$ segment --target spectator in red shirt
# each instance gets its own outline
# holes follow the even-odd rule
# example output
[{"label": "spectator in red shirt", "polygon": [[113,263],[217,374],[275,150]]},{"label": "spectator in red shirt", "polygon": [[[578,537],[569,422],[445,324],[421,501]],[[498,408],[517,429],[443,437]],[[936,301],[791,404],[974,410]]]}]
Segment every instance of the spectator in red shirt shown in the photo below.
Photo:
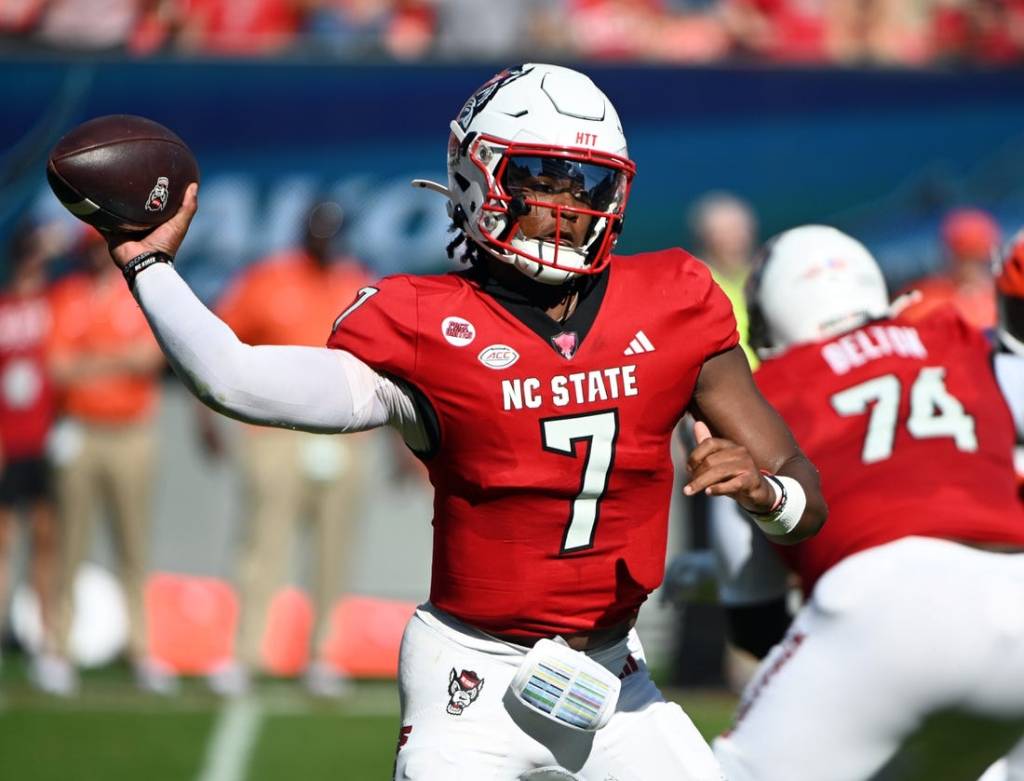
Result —
[{"label": "spectator in red shirt", "polygon": [[8,594],[7,560],[16,514],[24,512],[28,520],[31,537],[31,584],[37,596],[43,633],[41,646],[32,661],[31,676],[37,684],[43,684],[55,650],[54,613],[56,545],[55,515],[51,495],[51,473],[45,450],[47,438],[55,415],[55,396],[46,365],[46,346],[51,325],[51,312],[46,292],[47,233],[27,225],[17,229],[11,240],[8,255],[10,277],[0,294],[0,628],[4,623]]},{"label": "spectator in red shirt", "polygon": [[808,62],[823,62],[829,60],[828,41],[828,0],[724,0],[725,19],[736,40],[740,51],[775,61]]},{"label": "spectator in red shirt", "polygon": [[304,19],[306,0],[180,0],[181,27],[177,34],[177,43],[180,48],[208,54],[225,55],[259,55],[280,52],[293,44]]},{"label": "spectator in red shirt", "polygon": [[178,687],[173,671],[149,655],[144,596],[148,564],[152,490],[156,476],[157,435],[156,424],[163,358],[143,315],[116,270],[111,274],[108,249],[99,233],[89,227],[80,249],[83,269],[60,280],[51,290],[53,324],[48,343],[48,365],[58,389],[61,418],[52,448],[58,509],[61,527],[61,559],[58,591],[57,646],[63,672],[53,680],[54,693],[73,694],[78,683],[70,662],[70,633],[73,616],[73,583],[77,571],[90,550],[95,524],[100,511],[110,519],[119,561],[118,566],[129,614],[129,652],[139,688],[158,693],[172,693]]},{"label": "spectator in red shirt", "polygon": [[5,0],[0,3],[0,33],[9,34],[23,34],[29,32],[37,22],[44,9],[45,0]]},{"label": "spectator in red shirt", "polygon": [[941,0],[935,10],[933,20],[933,35],[937,52],[940,58],[956,61],[978,61],[999,64],[1019,62],[1024,58],[1024,0],[973,0],[966,2],[959,0]]}]

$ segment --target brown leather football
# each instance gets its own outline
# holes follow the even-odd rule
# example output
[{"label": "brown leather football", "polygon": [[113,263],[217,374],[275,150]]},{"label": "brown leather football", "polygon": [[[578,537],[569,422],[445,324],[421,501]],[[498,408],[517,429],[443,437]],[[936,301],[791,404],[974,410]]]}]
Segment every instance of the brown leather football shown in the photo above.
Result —
[{"label": "brown leather football", "polygon": [[199,181],[198,165],[190,149],[176,134],[157,122],[134,115],[109,115],[90,120],[74,128],[61,138],[48,156],[47,179],[55,195],[73,215],[103,231],[124,232],[148,231],[173,216],[181,204],[187,184]]}]

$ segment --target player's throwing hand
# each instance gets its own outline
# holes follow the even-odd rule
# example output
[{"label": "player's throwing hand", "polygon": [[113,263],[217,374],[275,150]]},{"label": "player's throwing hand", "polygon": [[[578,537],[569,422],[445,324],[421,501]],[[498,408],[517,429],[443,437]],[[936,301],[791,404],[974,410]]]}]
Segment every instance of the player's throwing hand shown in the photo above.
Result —
[{"label": "player's throwing hand", "polygon": [[762,475],[746,448],[727,439],[714,437],[705,423],[698,421],[693,428],[697,444],[688,459],[687,466],[691,480],[684,488],[685,495],[691,496],[703,491],[709,495],[723,495],[731,497],[742,507],[752,513],[761,514],[770,512],[776,500],[776,495],[772,487]]},{"label": "player's throwing hand", "polygon": [[198,184],[193,183],[188,186],[181,206],[173,217],[140,238],[135,234],[112,233],[106,234],[110,253],[116,265],[123,269],[128,262],[146,253],[157,252],[173,257],[176,253],[185,236],[198,207]]}]

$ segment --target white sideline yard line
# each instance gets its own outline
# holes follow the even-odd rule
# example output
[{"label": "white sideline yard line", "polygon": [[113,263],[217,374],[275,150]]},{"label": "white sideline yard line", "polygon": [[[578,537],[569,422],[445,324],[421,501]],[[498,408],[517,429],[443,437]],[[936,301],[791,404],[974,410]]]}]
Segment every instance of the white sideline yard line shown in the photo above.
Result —
[{"label": "white sideline yard line", "polygon": [[240,697],[227,702],[220,710],[213,732],[208,742],[203,766],[196,781],[244,781],[249,760],[261,728],[264,712],[257,699],[249,697]]}]

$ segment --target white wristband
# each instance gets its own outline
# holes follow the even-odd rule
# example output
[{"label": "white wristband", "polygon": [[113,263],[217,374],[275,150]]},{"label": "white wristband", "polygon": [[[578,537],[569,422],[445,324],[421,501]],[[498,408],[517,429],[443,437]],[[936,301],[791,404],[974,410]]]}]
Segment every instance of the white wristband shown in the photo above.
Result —
[{"label": "white wristband", "polygon": [[798,525],[806,507],[806,496],[800,483],[791,477],[772,475],[764,475],[776,492],[776,508],[771,512],[763,514],[752,513],[747,511],[752,520],[768,535],[777,537],[784,536],[794,529]]}]

